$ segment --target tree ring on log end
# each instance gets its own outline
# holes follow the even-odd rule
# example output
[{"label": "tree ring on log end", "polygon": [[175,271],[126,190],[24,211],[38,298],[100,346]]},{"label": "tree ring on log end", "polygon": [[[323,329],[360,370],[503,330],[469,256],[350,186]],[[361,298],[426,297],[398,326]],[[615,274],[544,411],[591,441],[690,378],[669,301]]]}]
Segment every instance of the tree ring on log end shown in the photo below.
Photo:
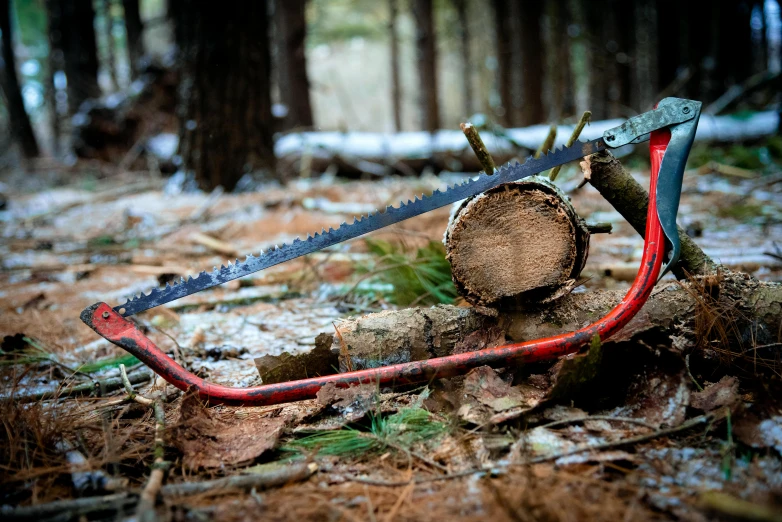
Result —
[{"label": "tree ring on log end", "polygon": [[548,180],[535,176],[521,181],[504,184],[460,203],[454,210],[444,237],[447,258],[451,264],[452,278],[460,294],[470,303],[477,306],[512,310],[553,301],[573,290],[588,255],[589,233],[584,222],[577,214],[567,196]]}]

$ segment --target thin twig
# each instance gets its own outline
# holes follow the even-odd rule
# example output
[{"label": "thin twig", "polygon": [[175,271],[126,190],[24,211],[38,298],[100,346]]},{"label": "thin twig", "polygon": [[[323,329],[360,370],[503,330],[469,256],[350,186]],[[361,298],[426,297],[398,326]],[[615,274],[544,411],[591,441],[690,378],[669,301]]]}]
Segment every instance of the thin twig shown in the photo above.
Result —
[{"label": "thin twig", "polygon": [[385,487],[397,487],[408,486],[411,484],[418,484],[462,478],[479,473],[491,473],[491,470],[481,469],[474,469],[452,474],[421,478],[405,481],[385,481],[358,477],[347,475],[340,475],[340,477],[348,481],[369,485]]},{"label": "thin twig", "polygon": [[[173,497],[206,493],[212,491],[223,492],[227,489],[264,489],[281,486],[291,482],[304,480],[311,476],[319,467],[315,463],[300,463],[286,466],[264,473],[231,476],[207,481],[165,485],[159,491],[165,497]],[[74,518],[98,511],[122,511],[130,508],[137,503],[140,495],[136,492],[125,492],[117,494],[56,501],[39,505],[18,507],[0,506],[0,516],[5,520],[36,520],[64,513]]]},{"label": "thin twig", "polygon": [[[155,509],[157,498],[161,490],[167,466],[164,459],[165,429],[165,413],[162,404],[160,400],[154,400],[153,405],[156,423],[155,428],[154,455],[155,458],[152,471],[141,493],[136,513],[136,518],[142,522],[157,520]],[[138,400],[138,394],[136,400]]]},{"label": "thin twig", "polygon": [[[510,465],[524,465],[558,459],[562,457],[584,452],[605,449],[643,442],[689,429],[713,419],[714,414],[706,414],[691,419],[676,427],[663,429],[634,437],[575,449],[533,459]],[[422,478],[405,481],[384,481],[351,476],[342,476],[345,480],[370,485],[385,487],[401,487],[416,484],[461,478],[481,473],[495,473],[495,470],[479,469],[475,469],[453,474]],[[609,418],[616,421],[616,418]]]},{"label": "thin twig", "polygon": [[120,372],[124,387],[129,397],[136,402],[145,406],[153,408],[155,419],[154,454],[154,461],[150,475],[140,495],[136,513],[137,520],[144,522],[157,520],[155,509],[157,498],[162,486],[167,466],[164,458],[165,432],[165,413],[161,400],[153,400],[136,393],[133,389],[126,372],[124,364],[120,364]]},{"label": "thin twig", "polygon": [[232,476],[206,481],[164,485],[161,490],[162,496],[169,497],[200,494],[211,491],[223,491],[227,489],[263,489],[281,486],[293,482],[305,480],[318,470],[318,466],[314,463],[301,463],[288,465],[268,472]]},{"label": "thin twig", "polygon": [[690,354],[685,355],[685,364],[687,372],[689,376],[699,391],[703,391],[703,387],[700,385],[691,372],[689,362]]},{"label": "thin twig", "polygon": [[143,405],[148,406],[152,406],[154,403],[154,401],[142,395],[138,394],[132,389],[132,385],[130,381],[126,372],[125,364],[120,364],[119,368],[123,385],[130,399]]},{"label": "thin twig", "polygon": [[594,234],[605,233],[611,234],[613,229],[612,223],[608,222],[597,222],[593,223],[587,223],[586,227],[590,234]]},{"label": "thin twig", "polygon": [[478,132],[477,128],[470,123],[463,123],[459,125],[482,167],[484,172],[489,175],[493,174],[495,172],[496,168],[494,161],[487,149]]},{"label": "thin twig", "polygon": [[587,416],[554,421],[540,426],[536,426],[535,429],[540,428],[551,428],[555,426],[594,420],[610,421],[635,424],[643,426],[653,430],[657,427],[652,425],[641,419],[622,417],[616,417],[601,415],[594,415],[592,416]]},{"label": "thin twig", "polygon": [[[566,147],[571,147],[575,142],[578,138],[591,117],[592,113],[590,111],[586,111],[582,114],[581,118],[566,143]],[[561,169],[561,164],[552,169],[549,176],[551,181],[554,181],[558,175]]]},{"label": "thin twig", "polygon": [[691,419],[676,427],[662,429],[650,433],[615,441],[581,447],[570,450],[539,457],[525,461],[521,464],[539,463],[557,459],[575,454],[612,448],[643,442],[689,429],[696,426],[707,422],[713,418],[713,414],[706,414]]}]

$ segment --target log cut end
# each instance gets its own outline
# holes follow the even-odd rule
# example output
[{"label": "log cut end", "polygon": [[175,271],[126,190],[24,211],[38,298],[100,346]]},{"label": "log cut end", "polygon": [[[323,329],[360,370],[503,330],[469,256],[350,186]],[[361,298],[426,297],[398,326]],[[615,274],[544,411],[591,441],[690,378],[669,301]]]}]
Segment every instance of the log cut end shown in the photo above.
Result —
[{"label": "log cut end", "polygon": [[501,185],[462,204],[453,215],[444,239],[454,281],[462,296],[475,306],[511,309],[554,300],[571,290],[586,261],[589,234],[583,221],[578,216],[566,196],[548,181],[537,178]]}]

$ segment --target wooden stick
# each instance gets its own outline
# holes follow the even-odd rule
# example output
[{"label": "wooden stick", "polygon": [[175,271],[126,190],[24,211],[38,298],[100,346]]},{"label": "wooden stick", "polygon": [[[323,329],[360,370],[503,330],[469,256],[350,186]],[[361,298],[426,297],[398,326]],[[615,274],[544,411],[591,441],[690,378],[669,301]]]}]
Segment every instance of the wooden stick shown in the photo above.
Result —
[{"label": "wooden stick", "polygon": [[161,493],[167,497],[199,494],[214,490],[222,491],[230,488],[249,489],[254,488],[258,489],[282,486],[288,483],[305,480],[318,470],[318,465],[314,463],[301,463],[288,465],[268,472],[263,473],[231,476],[208,481],[177,484],[170,484],[162,487]]},{"label": "wooden stick", "polygon": [[193,242],[204,246],[214,251],[227,256],[232,257],[237,255],[237,249],[231,244],[202,233],[198,232],[192,234],[190,238]]},{"label": "wooden stick", "polygon": [[[592,114],[590,111],[585,111],[582,116],[566,143],[566,146],[569,147],[577,140],[584,128],[590,119]],[[561,165],[553,168],[550,173],[549,177],[551,181],[554,181],[558,175],[561,169]]]},{"label": "wooden stick", "polygon": [[534,155],[534,158],[539,158],[543,153],[548,151],[552,148],[556,138],[557,132],[557,125],[553,123],[550,127],[549,132],[547,136]]},{"label": "wooden stick", "polygon": [[472,149],[482,166],[485,173],[491,175],[496,169],[493,159],[482,140],[476,127],[469,122],[460,124],[460,126]]}]

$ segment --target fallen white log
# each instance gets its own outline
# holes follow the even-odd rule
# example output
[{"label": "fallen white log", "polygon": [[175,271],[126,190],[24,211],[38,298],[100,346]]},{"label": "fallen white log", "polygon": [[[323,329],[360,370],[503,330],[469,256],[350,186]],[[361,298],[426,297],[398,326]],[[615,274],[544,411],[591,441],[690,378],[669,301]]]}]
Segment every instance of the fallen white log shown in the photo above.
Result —
[{"label": "fallen white log", "polygon": [[[314,172],[323,171],[334,163],[338,169],[383,176],[394,171],[418,172],[427,164],[447,170],[477,171],[481,169],[461,129],[444,129],[431,134],[427,132],[402,132],[396,133],[323,131],[295,133],[280,136],[275,142],[275,152],[283,168],[299,165],[293,169],[298,172],[303,164]],[[752,140],[776,134],[780,125],[780,114],[774,110],[743,116],[731,115],[723,116],[701,115],[695,141],[724,142]],[[501,164],[514,159],[524,159],[544,141],[550,126],[541,124],[524,128],[508,129],[501,135],[486,130],[480,134],[496,163]],[[147,151],[162,161],[172,161],[177,149],[178,139],[175,134],[161,134],[147,140]],[[598,138],[604,131],[624,123],[623,118],[591,122],[582,132],[581,140]],[[554,146],[563,146],[576,125],[559,125]],[[629,145],[613,151],[615,157],[621,157],[633,151],[634,146]]]},{"label": "fallen white log", "polygon": [[[425,132],[378,133],[368,132],[307,132],[284,135],[276,141],[275,150],[278,157],[307,155],[339,155],[376,161],[394,159],[427,159],[437,154],[450,154],[456,156],[472,153],[461,129],[440,130],[432,134]],[[721,116],[701,115],[695,141],[730,141],[749,140],[776,134],[779,128],[780,116],[777,111],[756,112],[750,116]],[[489,151],[494,155],[502,156],[519,152],[510,140],[527,149],[536,150],[548,133],[550,125],[536,125],[530,127],[505,130],[507,138],[484,130],[481,135]],[[604,131],[622,124],[626,120],[620,119],[591,122],[581,133],[581,140],[593,139],[602,135]],[[575,125],[559,125],[555,145],[563,146],[573,130]]]}]

